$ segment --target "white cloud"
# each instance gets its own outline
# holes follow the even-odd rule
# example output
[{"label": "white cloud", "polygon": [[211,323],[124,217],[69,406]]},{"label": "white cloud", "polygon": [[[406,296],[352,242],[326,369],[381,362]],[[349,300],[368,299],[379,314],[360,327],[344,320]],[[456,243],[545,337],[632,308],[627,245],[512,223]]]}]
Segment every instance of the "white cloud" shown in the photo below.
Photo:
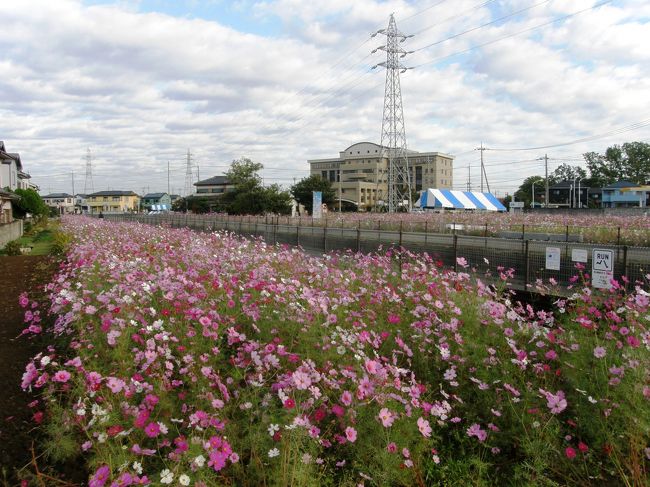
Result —
[{"label": "white cloud", "polygon": [[[400,0],[383,2],[373,0],[318,2],[291,0],[240,3],[242,11],[256,14],[262,23],[278,17],[283,26],[281,35],[267,36],[241,32],[218,21],[141,12],[138,1],[89,7],[76,0],[26,1],[0,3],[0,53],[0,86],[2,134],[9,151],[20,151],[25,165],[45,191],[70,191],[70,173],[75,170],[77,191],[83,187],[83,158],[89,145],[95,156],[95,188],[167,190],[167,160],[171,161],[173,189],[183,188],[185,153],[191,147],[203,178],[224,172],[232,158],[247,155],[276,170],[264,170],[267,182],[289,181],[307,174],[307,158],[330,157],[357,140],[380,141],[384,72],[368,69],[382,60],[383,52],[368,54],[384,40],[381,35],[369,40],[369,33],[386,24],[389,13],[395,12],[400,30],[419,33],[403,45],[409,50],[441,40],[539,1],[514,0],[476,9],[477,0],[448,0],[430,8]],[[650,7],[643,0],[622,0],[557,23],[407,72],[402,78],[407,134],[412,149],[458,153],[456,185],[465,185],[468,163],[479,158],[474,148],[482,141],[492,147],[528,147],[552,144],[604,132],[647,118],[650,69],[647,46],[650,42]],[[593,5],[596,1],[552,1],[511,19],[450,40],[404,58],[404,63],[411,66],[444,57]],[[516,179],[540,172],[542,167],[530,162],[521,165],[491,166],[487,174],[502,192],[517,186]],[[629,140],[650,140],[650,128],[584,144],[549,150],[551,156],[564,158]],[[526,153],[485,153],[491,162],[535,159],[541,151]]]}]

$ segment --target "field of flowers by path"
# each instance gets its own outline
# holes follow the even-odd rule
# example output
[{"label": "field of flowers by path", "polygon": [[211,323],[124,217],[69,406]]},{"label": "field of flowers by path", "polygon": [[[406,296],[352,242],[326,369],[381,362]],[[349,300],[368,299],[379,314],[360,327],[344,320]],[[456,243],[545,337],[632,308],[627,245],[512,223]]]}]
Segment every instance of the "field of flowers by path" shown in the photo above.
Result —
[{"label": "field of flowers by path", "polygon": [[[89,466],[89,487],[139,485],[344,485],[648,485],[650,461],[650,308],[649,295],[639,288],[626,295],[618,289],[601,296],[579,288],[571,299],[557,302],[554,310],[535,310],[507,292],[497,293],[464,272],[454,273],[437,268],[431,259],[393,250],[381,255],[340,254],[314,259],[298,249],[274,247],[225,234],[203,234],[137,224],[121,224],[78,217],[63,222],[73,237],[66,263],[48,288],[51,302],[38,306],[23,294],[26,333],[50,333],[52,345],[28,363],[21,385],[35,394],[34,409],[51,441],[42,446],[52,460],[77,457]],[[56,314],[56,325],[42,331],[36,311]],[[509,271],[494,269],[507,279]]]}]

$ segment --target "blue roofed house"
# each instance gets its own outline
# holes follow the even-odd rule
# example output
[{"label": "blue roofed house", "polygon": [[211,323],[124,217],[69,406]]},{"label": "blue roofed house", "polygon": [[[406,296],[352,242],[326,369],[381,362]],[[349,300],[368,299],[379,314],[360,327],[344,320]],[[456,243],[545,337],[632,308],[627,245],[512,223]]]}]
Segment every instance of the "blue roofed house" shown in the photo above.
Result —
[{"label": "blue roofed house", "polygon": [[619,208],[642,207],[646,207],[650,206],[649,195],[650,197],[650,186],[646,185],[641,185],[628,181],[622,180],[602,188],[602,208]]}]

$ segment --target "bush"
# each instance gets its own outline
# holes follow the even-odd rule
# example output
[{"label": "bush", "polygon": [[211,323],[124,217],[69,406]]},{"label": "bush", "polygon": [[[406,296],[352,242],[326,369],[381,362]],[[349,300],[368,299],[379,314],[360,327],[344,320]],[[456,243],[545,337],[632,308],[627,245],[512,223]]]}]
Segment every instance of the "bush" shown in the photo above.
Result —
[{"label": "bush", "polygon": [[71,236],[67,233],[58,230],[53,232],[52,243],[53,241],[51,250],[53,254],[58,255],[63,255],[66,251],[70,244],[71,240]]},{"label": "bush", "polygon": [[22,245],[18,239],[11,241],[7,243],[3,249],[4,254],[10,256],[22,255],[21,254],[21,249]]}]

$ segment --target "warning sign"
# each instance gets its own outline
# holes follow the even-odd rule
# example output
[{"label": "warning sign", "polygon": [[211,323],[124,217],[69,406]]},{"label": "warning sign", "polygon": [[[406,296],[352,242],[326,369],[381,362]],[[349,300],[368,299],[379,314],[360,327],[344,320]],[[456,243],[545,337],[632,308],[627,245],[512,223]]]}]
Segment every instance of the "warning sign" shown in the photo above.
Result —
[{"label": "warning sign", "polygon": [[613,278],[614,260],[614,254],[613,250],[601,249],[594,249],[592,255],[592,284],[594,288],[606,289],[610,289],[612,286],[611,282]]},{"label": "warning sign", "polygon": [[561,258],[561,249],[556,247],[546,247],[545,252],[546,250],[546,257],[545,268],[551,270],[560,270]]}]

